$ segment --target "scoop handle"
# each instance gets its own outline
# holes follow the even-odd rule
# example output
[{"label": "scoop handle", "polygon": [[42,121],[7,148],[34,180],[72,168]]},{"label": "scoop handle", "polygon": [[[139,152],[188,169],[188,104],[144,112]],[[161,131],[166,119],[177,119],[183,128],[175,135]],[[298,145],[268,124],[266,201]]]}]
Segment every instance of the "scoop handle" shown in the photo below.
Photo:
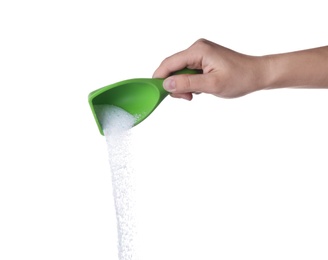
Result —
[{"label": "scoop handle", "polygon": [[201,74],[204,72],[201,70],[195,69],[183,68],[185,69],[179,70],[177,71],[172,73],[171,75],[189,74]]}]

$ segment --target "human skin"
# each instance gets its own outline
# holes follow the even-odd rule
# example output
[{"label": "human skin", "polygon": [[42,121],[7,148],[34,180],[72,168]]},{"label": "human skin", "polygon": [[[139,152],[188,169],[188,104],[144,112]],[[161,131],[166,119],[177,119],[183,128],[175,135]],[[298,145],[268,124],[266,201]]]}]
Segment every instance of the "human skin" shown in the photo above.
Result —
[{"label": "human skin", "polygon": [[[279,88],[328,88],[328,46],[285,53],[273,54],[261,56],[253,56],[240,53],[212,42],[205,39],[199,39],[188,48],[169,57],[164,59],[153,75],[154,78],[165,78],[163,86],[173,97],[191,100],[194,93],[206,93],[225,98],[236,98],[259,90]],[[174,72],[184,68],[197,69],[203,70],[203,74],[192,75],[188,74],[169,76]]]}]

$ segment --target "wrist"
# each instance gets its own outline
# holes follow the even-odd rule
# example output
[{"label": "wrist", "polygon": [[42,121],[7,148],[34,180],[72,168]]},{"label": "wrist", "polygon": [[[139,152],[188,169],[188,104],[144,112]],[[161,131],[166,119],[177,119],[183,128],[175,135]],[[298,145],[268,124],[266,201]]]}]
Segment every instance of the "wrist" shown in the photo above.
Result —
[{"label": "wrist", "polygon": [[252,89],[253,87],[252,91],[257,91],[271,88],[274,81],[274,79],[272,71],[272,58],[269,56],[253,56],[251,70],[253,71],[252,76],[253,74],[252,82],[254,83]]},{"label": "wrist", "polygon": [[258,57],[259,61],[258,63],[259,77],[259,81],[258,90],[270,89],[278,87],[277,86],[277,80],[278,76],[277,75],[278,73],[276,67],[276,59],[275,55],[264,55],[266,56],[262,56]]}]

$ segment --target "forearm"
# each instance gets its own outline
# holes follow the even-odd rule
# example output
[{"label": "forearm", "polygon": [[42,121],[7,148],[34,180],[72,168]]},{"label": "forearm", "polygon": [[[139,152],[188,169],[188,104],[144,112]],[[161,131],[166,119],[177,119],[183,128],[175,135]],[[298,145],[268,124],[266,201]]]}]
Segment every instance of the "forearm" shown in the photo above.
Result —
[{"label": "forearm", "polygon": [[264,81],[262,85],[264,89],[293,87],[304,88],[328,88],[328,46],[311,49],[288,53],[263,56],[266,65],[264,71]]}]

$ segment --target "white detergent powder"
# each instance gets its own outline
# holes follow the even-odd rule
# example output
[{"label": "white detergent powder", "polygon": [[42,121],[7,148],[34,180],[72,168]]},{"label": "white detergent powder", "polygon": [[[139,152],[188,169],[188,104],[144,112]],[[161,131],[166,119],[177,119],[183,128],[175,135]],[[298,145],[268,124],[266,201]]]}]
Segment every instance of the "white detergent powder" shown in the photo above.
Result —
[{"label": "white detergent powder", "polygon": [[135,211],[135,200],[134,202],[135,185],[134,176],[131,165],[130,140],[131,135],[130,130],[133,126],[135,122],[135,117],[128,113],[124,110],[115,106],[109,105],[103,105],[95,107],[98,118],[102,126],[108,148],[110,166],[112,174],[112,178],[113,194],[115,203],[118,232],[118,251],[120,260],[136,260],[136,234]]}]

